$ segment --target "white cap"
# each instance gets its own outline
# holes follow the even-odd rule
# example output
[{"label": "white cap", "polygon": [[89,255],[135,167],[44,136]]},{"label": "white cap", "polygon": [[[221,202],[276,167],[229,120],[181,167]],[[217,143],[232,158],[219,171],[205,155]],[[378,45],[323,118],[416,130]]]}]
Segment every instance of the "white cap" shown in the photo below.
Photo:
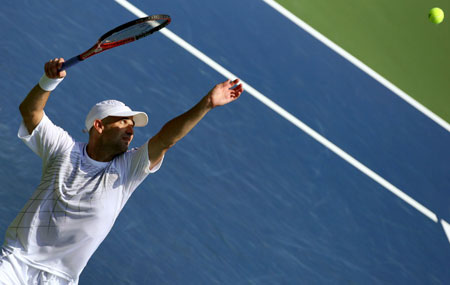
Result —
[{"label": "white cap", "polygon": [[91,128],[95,120],[100,119],[101,120],[109,116],[126,117],[131,117],[132,115],[136,127],[142,127],[148,124],[148,117],[146,113],[138,111],[133,111],[127,106],[123,103],[119,101],[115,100],[105,100],[94,105],[91,109],[86,118],[85,125],[86,129],[85,130],[87,133]]}]

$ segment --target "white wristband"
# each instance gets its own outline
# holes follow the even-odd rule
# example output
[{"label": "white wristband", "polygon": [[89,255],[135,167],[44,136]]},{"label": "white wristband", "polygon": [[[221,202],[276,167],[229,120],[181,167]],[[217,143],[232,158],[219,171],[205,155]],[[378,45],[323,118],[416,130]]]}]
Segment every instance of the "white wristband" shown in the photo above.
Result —
[{"label": "white wristband", "polygon": [[44,74],[39,81],[39,85],[43,90],[48,91],[53,91],[57,86],[64,78],[60,78],[54,79],[48,78],[44,72]]}]

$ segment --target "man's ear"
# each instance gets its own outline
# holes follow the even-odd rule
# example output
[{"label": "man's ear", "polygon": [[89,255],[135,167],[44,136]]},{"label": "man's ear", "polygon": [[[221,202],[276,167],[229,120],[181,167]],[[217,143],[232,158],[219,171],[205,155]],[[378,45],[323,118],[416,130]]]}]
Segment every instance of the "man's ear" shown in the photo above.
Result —
[{"label": "man's ear", "polygon": [[103,132],[104,126],[102,121],[98,119],[96,119],[93,124],[94,129],[100,134]]}]

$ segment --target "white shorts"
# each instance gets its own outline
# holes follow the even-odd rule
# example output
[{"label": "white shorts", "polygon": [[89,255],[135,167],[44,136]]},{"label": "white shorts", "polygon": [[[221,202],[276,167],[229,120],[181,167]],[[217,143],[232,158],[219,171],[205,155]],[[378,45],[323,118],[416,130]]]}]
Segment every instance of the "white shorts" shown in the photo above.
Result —
[{"label": "white shorts", "polygon": [[75,285],[77,284],[62,278],[45,271],[32,267],[16,258],[16,256],[8,251],[1,249],[0,258],[0,285],[69,285]]}]

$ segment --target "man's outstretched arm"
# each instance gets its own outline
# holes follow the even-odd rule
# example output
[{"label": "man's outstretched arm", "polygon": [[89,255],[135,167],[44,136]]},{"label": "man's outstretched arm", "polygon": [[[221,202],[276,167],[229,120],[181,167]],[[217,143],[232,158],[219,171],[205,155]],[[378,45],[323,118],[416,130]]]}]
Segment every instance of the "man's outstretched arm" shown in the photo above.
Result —
[{"label": "man's outstretched arm", "polygon": [[241,84],[237,85],[239,83],[239,79],[233,80],[235,81],[228,80],[215,86],[205,97],[190,110],[166,123],[163,127],[154,137],[149,140],[148,147],[149,158],[151,162],[150,168],[159,163],[166,152],[170,148],[191,131],[193,128],[209,111],[218,106],[222,106],[238,99],[244,90]]},{"label": "man's outstretched arm", "polygon": [[57,59],[51,60],[45,64],[45,74],[49,80],[41,80],[40,84],[37,84],[28,94],[24,101],[20,104],[19,109],[23,119],[24,123],[27,128],[28,132],[31,134],[41,120],[43,116],[43,111],[50,94],[53,83],[52,81],[56,79],[63,79],[66,75],[66,71],[58,71],[65,59],[61,59]]}]

